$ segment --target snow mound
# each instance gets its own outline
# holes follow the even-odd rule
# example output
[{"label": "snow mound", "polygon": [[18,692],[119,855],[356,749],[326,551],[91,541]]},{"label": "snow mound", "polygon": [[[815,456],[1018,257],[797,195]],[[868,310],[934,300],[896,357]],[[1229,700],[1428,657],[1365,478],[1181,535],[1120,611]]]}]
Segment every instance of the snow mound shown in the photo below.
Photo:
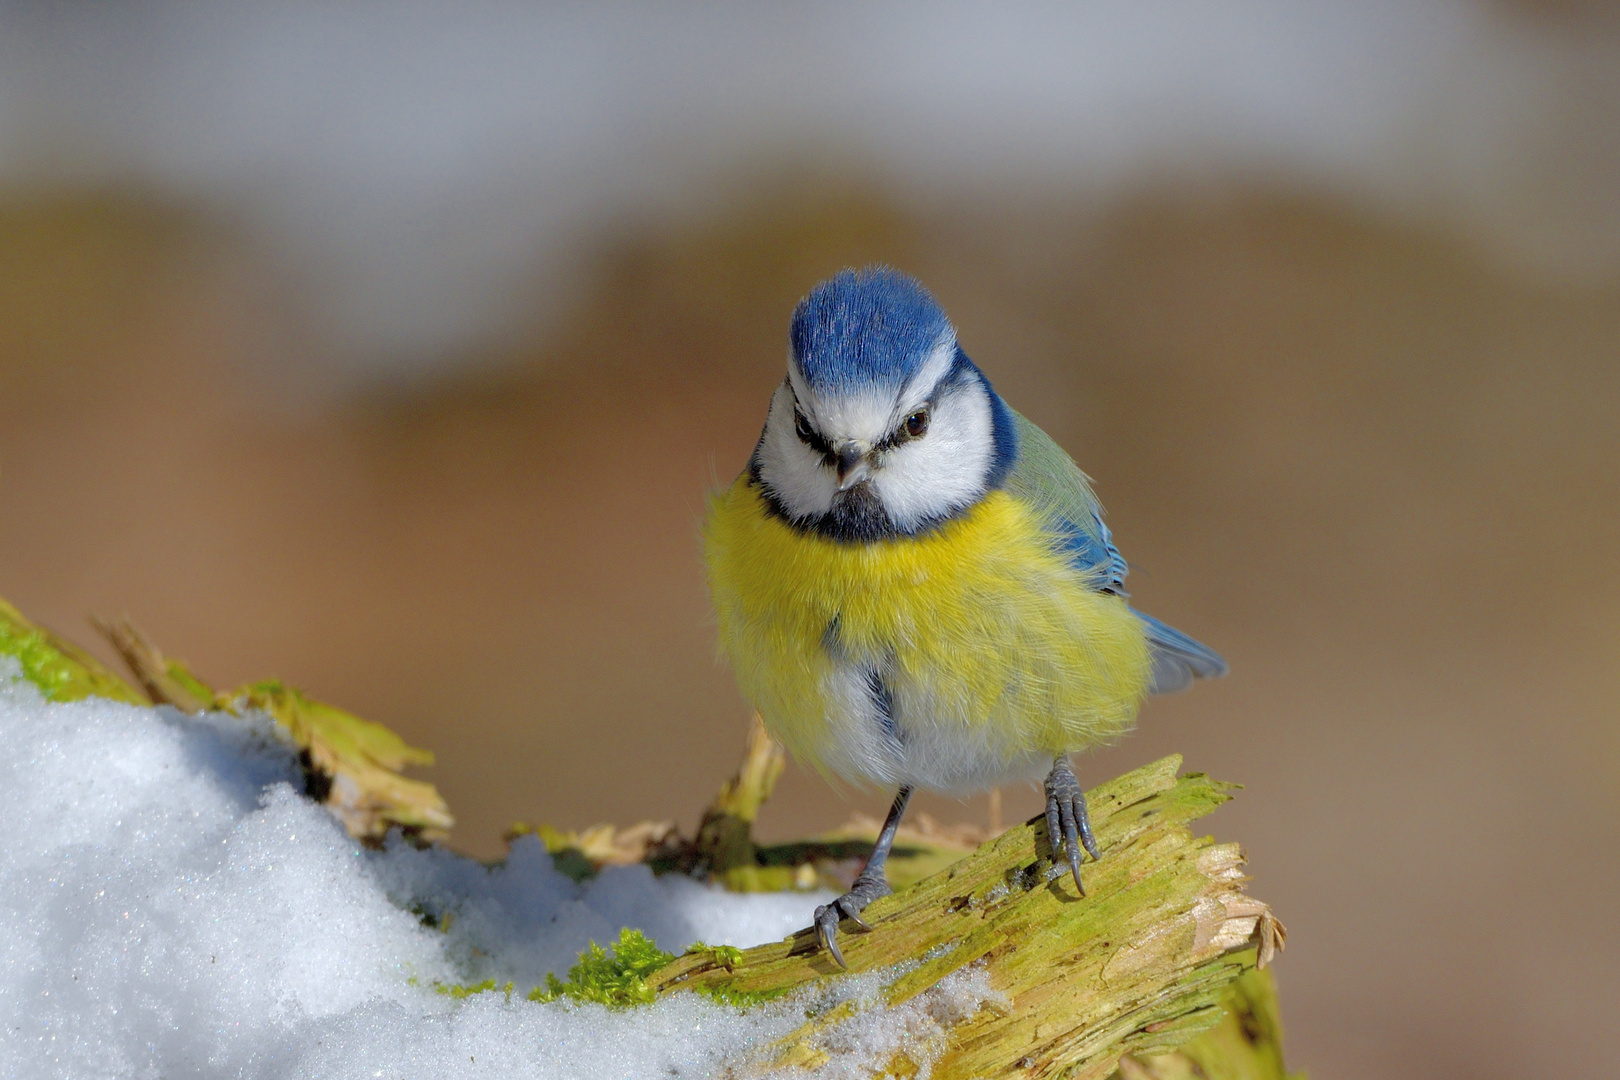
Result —
[{"label": "snow mound", "polygon": [[[889,973],[849,978],[757,1008],[740,1011],[685,993],[633,1010],[526,1001],[521,992],[568,967],[591,939],[606,944],[624,927],[639,928],[673,952],[696,940],[747,947],[801,929],[827,894],[732,895],[675,875],[657,879],[644,867],[611,868],[581,886],[557,871],[538,839],[519,840],[503,865],[491,868],[447,851],[393,844],[380,853],[355,844],[323,810],[297,794],[295,758],[269,721],[183,714],[95,699],[67,704],[46,703],[9,658],[0,659],[0,921],[0,1074],[21,1077],[456,1077],[483,1074],[519,1077],[675,1076],[711,1073],[752,1054],[838,1001],[862,1002],[856,1017],[822,1034],[826,1075],[866,1075],[901,1049],[924,1063],[936,1053],[948,1024],[996,998],[980,973],[961,972],[899,1008],[881,1009],[876,998]],[[484,993],[457,1001],[434,986],[490,979],[515,982],[518,994]]]}]

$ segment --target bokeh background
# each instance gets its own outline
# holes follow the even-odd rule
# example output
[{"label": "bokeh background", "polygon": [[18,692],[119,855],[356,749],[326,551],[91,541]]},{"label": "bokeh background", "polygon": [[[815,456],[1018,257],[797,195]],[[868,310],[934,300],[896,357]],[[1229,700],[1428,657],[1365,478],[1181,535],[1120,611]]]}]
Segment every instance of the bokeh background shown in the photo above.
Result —
[{"label": "bokeh background", "polygon": [[[0,3],[0,596],[99,651],[84,617],[125,612],[216,684],[277,675],[434,748],[461,850],[492,857],[508,821],[694,820],[739,754],[748,713],[715,658],[697,545],[705,493],[740,470],[781,370],[792,303],[825,274],[879,260],[919,275],[947,305],[969,353],[1095,477],[1133,571],[1136,602],[1223,650],[1233,676],[1147,707],[1137,735],[1081,763],[1092,782],[1168,752],[1247,788],[1209,827],[1247,845],[1255,884],[1292,931],[1279,969],[1291,1061],[1319,1078],[1610,1076],[1620,996],[1620,593],[1620,23],[1606,4],[1476,2],[691,5],[43,3]],[[761,821],[766,837],[801,836],[887,802],[791,770]],[[923,801],[939,818],[984,822],[982,799]],[[1009,819],[1036,811],[1036,792],[1006,792]]]}]

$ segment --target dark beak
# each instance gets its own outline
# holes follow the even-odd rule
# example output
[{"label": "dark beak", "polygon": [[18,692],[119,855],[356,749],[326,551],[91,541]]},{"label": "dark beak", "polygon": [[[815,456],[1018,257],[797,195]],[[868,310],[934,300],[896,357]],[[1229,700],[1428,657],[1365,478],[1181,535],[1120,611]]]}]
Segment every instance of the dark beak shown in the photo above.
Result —
[{"label": "dark beak", "polygon": [[840,445],[835,449],[839,491],[845,491],[867,478],[869,474],[867,448],[857,442],[847,442]]}]

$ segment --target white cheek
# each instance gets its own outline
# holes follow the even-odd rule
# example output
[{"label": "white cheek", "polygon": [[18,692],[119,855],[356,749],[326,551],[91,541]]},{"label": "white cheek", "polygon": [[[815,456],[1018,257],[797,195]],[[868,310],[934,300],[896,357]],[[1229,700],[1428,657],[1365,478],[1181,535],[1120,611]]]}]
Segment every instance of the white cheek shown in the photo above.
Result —
[{"label": "white cheek", "polygon": [[793,519],[824,516],[831,508],[837,485],[833,472],[825,463],[820,455],[799,439],[796,433],[792,391],[782,385],[775,393],[759,451],[759,471],[761,480]]},{"label": "white cheek", "polygon": [[928,433],[891,451],[873,479],[873,487],[894,523],[901,529],[912,530],[930,519],[944,516],[966,507],[982,496],[994,449],[993,424],[990,403],[981,386],[973,385],[943,397],[935,406]]}]

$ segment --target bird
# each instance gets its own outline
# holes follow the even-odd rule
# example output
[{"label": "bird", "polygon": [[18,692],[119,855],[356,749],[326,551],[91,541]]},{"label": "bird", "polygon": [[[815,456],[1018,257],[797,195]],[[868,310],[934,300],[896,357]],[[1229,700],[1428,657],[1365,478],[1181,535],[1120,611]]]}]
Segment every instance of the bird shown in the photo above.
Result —
[{"label": "bird", "polygon": [[1082,897],[1081,850],[1100,858],[1071,754],[1112,741],[1131,728],[1146,694],[1172,692],[1228,671],[1222,656],[1185,634],[1129,606],[1127,570],[1087,476],[1052,438],[1009,406],[963,349],[942,307],[918,280],[885,265],[843,270],[812,288],[792,313],[786,378],[775,388],[758,442],[737,480],[711,495],[703,528],[704,556],[722,656],[772,736],[800,762],[835,778],[898,789],[873,851],[848,891],[814,912],[815,941],[841,967],[847,967],[837,937],[843,920],[870,931],[862,911],[891,890],[884,867],[907,804],[916,789],[962,794],[1044,775],[1045,815],[1052,865],[1066,864]]}]

